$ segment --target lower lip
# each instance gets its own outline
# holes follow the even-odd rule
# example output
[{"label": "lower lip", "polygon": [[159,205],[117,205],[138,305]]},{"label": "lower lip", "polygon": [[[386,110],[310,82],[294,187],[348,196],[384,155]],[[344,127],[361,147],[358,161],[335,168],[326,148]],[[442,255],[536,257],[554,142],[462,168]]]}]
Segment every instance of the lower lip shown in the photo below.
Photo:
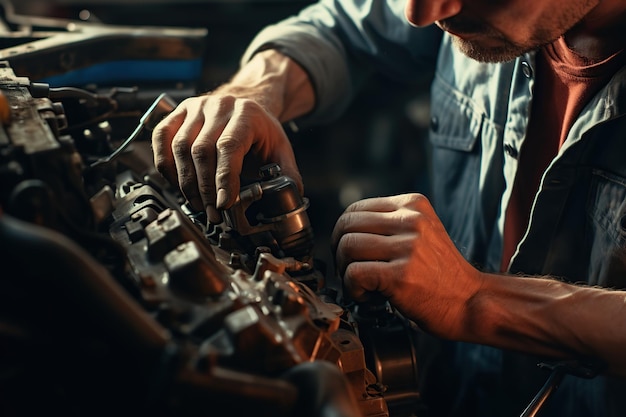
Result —
[{"label": "lower lip", "polygon": [[485,34],[476,33],[468,34],[459,34],[449,31],[450,34],[466,42],[471,42],[480,45],[484,47],[496,47],[502,44],[501,40],[497,37],[490,36]]},{"label": "lower lip", "polygon": [[478,37],[480,37],[480,33],[465,33],[457,32],[447,29],[443,29],[452,35],[462,39],[465,40],[472,40]]}]

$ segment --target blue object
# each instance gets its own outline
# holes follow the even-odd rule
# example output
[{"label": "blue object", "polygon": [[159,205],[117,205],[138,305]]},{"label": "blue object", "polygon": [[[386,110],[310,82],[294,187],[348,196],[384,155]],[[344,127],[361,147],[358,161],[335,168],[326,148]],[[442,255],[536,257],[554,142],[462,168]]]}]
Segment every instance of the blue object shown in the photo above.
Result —
[{"label": "blue object", "polygon": [[38,81],[48,83],[51,87],[72,86],[91,84],[108,84],[124,82],[159,81],[197,81],[201,75],[202,59],[194,60],[127,60],[99,63],[89,67],[74,70],[61,74],[48,77]]}]

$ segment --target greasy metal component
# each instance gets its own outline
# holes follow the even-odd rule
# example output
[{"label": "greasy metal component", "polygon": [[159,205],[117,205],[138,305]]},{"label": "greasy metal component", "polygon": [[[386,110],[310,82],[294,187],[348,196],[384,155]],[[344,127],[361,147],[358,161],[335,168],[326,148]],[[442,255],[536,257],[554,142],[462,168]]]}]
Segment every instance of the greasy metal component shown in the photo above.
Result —
[{"label": "greasy metal component", "polygon": [[353,309],[353,319],[358,322],[359,336],[364,346],[367,366],[373,373],[378,383],[384,386],[383,396],[389,405],[390,411],[396,415],[404,415],[413,413],[422,406],[419,385],[419,379],[421,375],[420,363],[417,352],[419,334],[409,322],[397,314],[389,307],[388,303],[365,306],[359,305]]},{"label": "greasy metal component", "polygon": [[50,151],[59,148],[58,133],[65,125],[63,113],[55,117],[52,103],[47,99],[32,98],[29,88],[30,84],[29,80],[23,77],[16,77],[8,62],[4,61],[0,63],[0,87],[6,99],[10,104],[10,124],[3,126],[6,130],[6,135],[10,137],[13,145],[23,148],[25,154],[33,154],[44,151]]},{"label": "greasy metal component", "polygon": [[10,3],[4,2],[5,13],[10,23],[20,25],[20,32],[10,34],[16,45],[0,50],[0,60],[8,60],[16,73],[28,74],[31,79],[37,80],[102,63],[114,61],[150,59],[148,60],[194,60],[200,58],[204,52],[207,29],[148,27],[130,27],[107,25],[96,23],[17,15],[13,13]]},{"label": "greasy metal component", "polygon": [[125,182],[123,186],[131,192],[118,191],[120,198],[111,229],[112,236],[124,247],[129,256],[143,302],[161,323],[182,337],[200,340],[199,359],[203,377],[209,379],[213,371],[212,366],[264,377],[280,374],[301,363],[323,360],[334,363],[349,375],[350,386],[365,416],[388,416],[386,404],[380,393],[371,393],[368,388],[374,381],[374,377],[366,368],[363,347],[355,333],[340,327],[344,311],[340,306],[324,302],[307,286],[292,279],[286,272],[295,266],[293,258],[279,259],[267,251],[259,253],[253,273],[226,267],[230,254],[219,247],[209,247],[199,228],[181,212],[167,207],[167,202],[151,187],[142,184],[130,185]]},{"label": "greasy metal component", "polygon": [[[9,346],[10,359],[17,355],[15,378],[0,379],[0,391],[10,388],[18,404],[32,394],[33,371],[60,376],[41,405],[32,404],[36,412],[78,410],[77,415],[93,415],[92,404],[107,403],[95,415],[110,415],[122,408],[138,415],[197,415],[208,410],[221,410],[222,415],[287,416],[301,415],[320,416],[329,411],[345,417],[385,417],[391,414],[385,386],[367,366],[370,357],[351,312],[320,291],[321,276],[311,255],[312,231],[306,211],[308,204],[290,179],[281,175],[278,165],[267,166],[260,181],[242,190],[238,208],[224,216],[232,222],[217,225],[207,224],[202,215],[191,213],[182,196],[145,163],[150,148],[138,142],[112,163],[92,168],[82,162],[107,155],[111,126],[102,127],[101,134],[83,135],[83,125],[93,132],[104,120],[66,117],[62,107],[45,95],[47,88],[14,75],[8,63],[0,61],[0,88],[11,108],[10,124],[0,127],[0,225],[3,232],[5,253],[15,254],[13,271],[0,276],[3,297],[0,306],[0,346]],[[86,102],[99,102],[101,97],[83,91],[63,90],[62,95],[77,95]],[[21,233],[9,215],[17,215],[36,226]],[[378,342],[374,354],[387,359],[411,349],[400,349],[381,354]],[[368,334],[383,343],[389,338],[384,328]],[[34,263],[27,247],[34,248],[45,264]],[[79,120],[81,130],[66,124],[67,120]],[[5,320],[20,331],[6,332]],[[336,397],[337,393],[351,396],[348,402]],[[313,389],[306,381],[319,381]],[[114,94],[105,101],[115,104]],[[49,356],[62,359],[49,362]],[[59,374],[57,364],[64,364]]]},{"label": "greasy metal component", "polygon": [[[37,222],[67,232],[75,226],[80,228],[89,229],[93,226],[93,215],[84,188],[82,174],[82,159],[70,137],[60,134],[68,124],[62,107],[47,98],[34,98],[30,91],[30,82],[28,78],[16,76],[7,61],[0,61],[0,90],[8,103],[10,114],[9,123],[0,126],[0,168],[4,174],[0,180],[2,184],[0,200],[7,212],[25,220]],[[62,218],[55,215],[45,215],[56,204],[63,204],[68,215]],[[42,199],[35,195],[45,196],[45,206]],[[40,191],[33,195],[34,186]],[[32,181],[36,179],[43,182],[38,184]]]},{"label": "greasy metal component", "polygon": [[313,245],[313,232],[306,211],[309,204],[308,200],[300,195],[295,183],[292,179],[281,174],[280,167],[276,164],[270,164],[261,168],[260,173],[261,179],[242,188],[236,201],[233,206],[224,211],[225,224],[239,236],[243,236],[254,246],[267,246],[273,253],[283,256],[292,256],[306,261],[310,256]]}]

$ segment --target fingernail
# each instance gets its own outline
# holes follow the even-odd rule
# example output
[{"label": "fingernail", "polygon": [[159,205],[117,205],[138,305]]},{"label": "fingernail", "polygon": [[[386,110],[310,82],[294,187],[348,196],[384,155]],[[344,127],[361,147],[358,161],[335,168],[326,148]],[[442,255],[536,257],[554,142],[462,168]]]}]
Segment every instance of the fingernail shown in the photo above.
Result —
[{"label": "fingernail", "polygon": [[223,209],[227,202],[227,197],[225,189],[221,188],[217,190],[216,201],[216,207],[219,209]]}]

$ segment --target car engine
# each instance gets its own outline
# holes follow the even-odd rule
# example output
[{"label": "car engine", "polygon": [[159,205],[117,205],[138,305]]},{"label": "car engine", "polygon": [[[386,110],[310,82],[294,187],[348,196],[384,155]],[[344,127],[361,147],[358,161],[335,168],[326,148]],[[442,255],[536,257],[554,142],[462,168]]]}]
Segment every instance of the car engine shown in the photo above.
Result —
[{"label": "car engine", "polygon": [[113,88],[106,91],[52,86],[15,73],[10,60],[0,61],[0,263],[0,414],[7,416],[61,414],[69,416],[144,415],[362,416],[419,415],[421,408],[416,350],[417,330],[387,305],[368,306],[343,305],[340,289],[328,285],[328,273],[315,257],[312,226],[307,215],[308,202],[275,163],[263,167],[258,178],[243,184],[237,203],[223,213],[224,222],[212,225],[203,213],[193,213],[177,189],[166,183],[153,167],[149,136],[152,127],[177,104],[167,93],[151,95],[136,88]]}]

